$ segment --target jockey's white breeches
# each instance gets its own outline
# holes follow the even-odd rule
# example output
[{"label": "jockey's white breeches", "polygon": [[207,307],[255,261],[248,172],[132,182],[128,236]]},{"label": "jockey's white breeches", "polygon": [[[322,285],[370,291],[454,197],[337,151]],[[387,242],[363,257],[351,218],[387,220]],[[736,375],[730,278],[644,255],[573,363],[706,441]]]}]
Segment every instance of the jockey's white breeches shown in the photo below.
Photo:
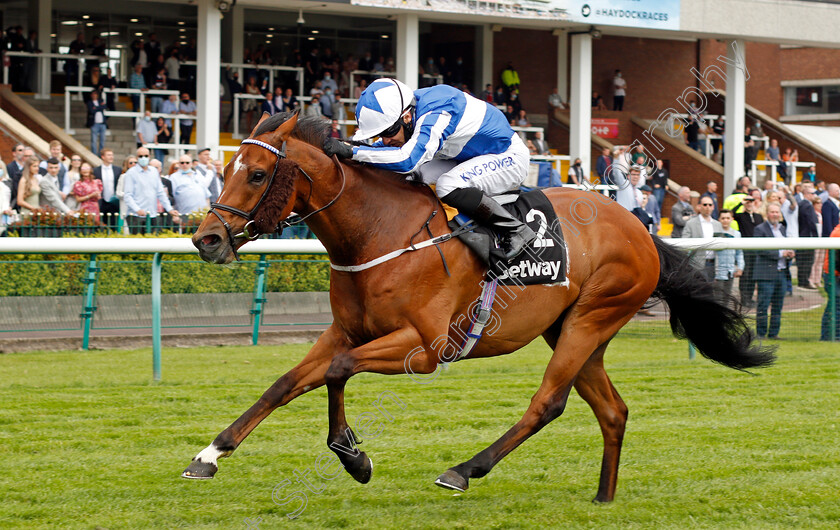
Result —
[{"label": "jockey's white breeches", "polygon": [[417,172],[425,184],[436,184],[435,192],[438,197],[442,197],[459,188],[474,187],[491,196],[517,189],[528,176],[530,153],[518,134],[514,133],[509,147],[504,153],[481,155],[460,163],[454,160],[434,159],[420,166]]}]

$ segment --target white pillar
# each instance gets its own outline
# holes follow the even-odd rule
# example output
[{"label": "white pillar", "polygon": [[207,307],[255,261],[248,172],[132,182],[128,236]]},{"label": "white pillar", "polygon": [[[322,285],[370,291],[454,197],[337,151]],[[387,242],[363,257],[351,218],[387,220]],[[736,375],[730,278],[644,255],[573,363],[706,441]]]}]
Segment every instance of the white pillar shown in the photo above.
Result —
[{"label": "white pillar", "polygon": [[[225,20],[229,19],[230,29],[230,62],[235,63],[242,63],[244,51],[244,33],[245,17],[244,12],[245,8],[241,5],[234,5],[232,9],[225,15]],[[240,76],[240,81],[244,86],[247,81]]]},{"label": "white pillar", "polygon": [[578,157],[581,159],[583,172],[586,176],[590,175],[591,129],[591,108],[590,104],[592,87],[592,37],[588,34],[577,34],[571,36],[571,50],[570,123],[570,150],[569,154],[573,160]]},{"label": "white pillar", "polygon": [[[727,65],[726,80],[725,117],[726,115],[725,131],[726,139],[724,147],[724,171],[723,190],[724,196],[733,189],[738,179],[744,175],[744,146],[743,142],[745,127],[745,87],[746,81],[744,73],[738,66],[744,63],[744,41],[735,41],[727,47],[727,56],[729,60]],[[742,54],[741,58],[735,57],[736,49]]]},{"label": "white pillar", "polygon": [[[35,29],[38,34],[38,47],[44,52],[48,53],[52,51],[52,40],[50,36],[52,20],[52,0],[29,0],[29,28]],[[46,58],[37,59],[37,72],[38,86],[36,95],[36,99],[49,99],[51,90],[51,60]],[[23,38],[28,38],[28,31],[24,30]]]},{"label": "white pillar", "polygon": [[397,16],[397,28],[396,35],[397,39],[396,48],[396,58],[397,78],[415,91],[419,86],[418,80],[419,70],[419,19],[417,14],[402,14]]},{"label": "white pillar", "polygon": [[566,32],[562,30],[555,30],[558,39],[557,54],[557,86],[560,95],[564,102],[569,102],[568,91],[568,36]]},{"label": "white pillar", "polygon": [[215,6],[214,0],[198,0],[197,68],[197,96],[196,139],[197,147],[209,147],[214,150],[219,144],[220,97],[221,29],[221,13]]},{"label": "white pillar", "polygon": [[480,94],[484,89],[487,84],[494,85],[493,59],[494,37],[494,32],[491,25],[485,24],[476,28],[476,44],[475,48],[476,54],[476,65],[478,65],[477,79],[480,85],[472,88],[475,94]]}]

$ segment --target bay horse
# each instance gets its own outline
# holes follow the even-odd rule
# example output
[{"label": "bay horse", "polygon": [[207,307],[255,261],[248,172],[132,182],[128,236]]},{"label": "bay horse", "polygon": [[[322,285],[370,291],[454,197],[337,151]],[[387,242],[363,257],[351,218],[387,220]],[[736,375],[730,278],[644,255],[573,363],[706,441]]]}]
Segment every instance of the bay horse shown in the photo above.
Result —
[{"label": "bay horse", "polygon": [[[612,338],[652,296],[668,304],[674,335],[691,340],[704,357],[740,370],[772,364],[774,351],[757,345],[747,323],[736,309],[723,304],[701,272],[688,266],[687,256],[651,235],[629,211],[599,195],[596,219],[567,230],[567,282],[525,287],[497,313],[500,324],[493,334],[484,336],[468,358],[492,357],[514,352],[542,335],[553,352],[541,383],[523,417],[491,446],[439,476],[435,484],[460,491],[467,490],[471,478],[484,477],[498,462],[536,432],[562,414],[572,387],[592,407],[605,442],[596,501],[607,502],[614,499],[621,446],[628,410],[605,371],[602,358]],[[371,480],[372,462],[364,452],[342,449],[358,440],[345,419],[344,390],[348,378],[363,371],[384,374],[432,374],[443,361],[436,338],[456,339],[450,325],[464,329],[469,322],[456,321],[478,297],[487,268],[472,250],[455,240],[409,253],[361,271],[332,270],[329,295],[334,320],[299,364],[281,377],[245,412],[194,458],[182,476],[189,478],[212,478],[218,469],[217,458],[229,456],[261,421],[277,408],[322,385],[327,385],[329,422],[327,442],[349,474],[362,484]],[[428,187],[407,181],[404,176],[327,156],[321,148],[328,133],[329,121],[298,117],[297,113],[264,116],[225,169],[224,190],[192,239],[204,261],[222,264],[236,259],[236,249],[261,233],[269,233],[293,212],[301,216],[326,248],[331,264],[342,268],[363,264],[406,246],[442,204]],[[552,187],[544,191],[560,218],[573,219],[582,200],[594,200],[596,193]],[[428,236],[450,233],[444,214],[430,219]],[[446,273],[441,258],[450,264],[451,274]]]}]

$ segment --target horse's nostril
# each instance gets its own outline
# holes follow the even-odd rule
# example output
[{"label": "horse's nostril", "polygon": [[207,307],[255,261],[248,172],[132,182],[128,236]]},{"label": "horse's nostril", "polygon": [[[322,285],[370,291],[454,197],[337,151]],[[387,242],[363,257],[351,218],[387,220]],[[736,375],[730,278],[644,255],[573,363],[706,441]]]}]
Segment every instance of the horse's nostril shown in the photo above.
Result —
[{"label": "horse's nostril", "polygon": [[209,234],[211,235],[204,236],[201,240],[202,245],[206,248],[209,247],[214,247],[218,246],[221,242],[221,237],[216,234]]}]

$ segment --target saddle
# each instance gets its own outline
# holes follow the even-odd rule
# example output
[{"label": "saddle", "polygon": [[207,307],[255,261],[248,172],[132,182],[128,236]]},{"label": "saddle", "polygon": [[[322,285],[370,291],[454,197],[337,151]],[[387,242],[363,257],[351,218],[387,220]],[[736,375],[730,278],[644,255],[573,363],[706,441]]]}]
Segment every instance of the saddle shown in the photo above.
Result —
[{"label": "saddle", "polygon": [[553,207],[543,192],[539,189],[522,193],[517,191],[492,197],[514,216],[529,226],[539,237],[509,264],[505,258],[496,234],[490,229],[480,226],[465,214],[457,213],[449,222],[450,229],[465,244],[488,266],[488,275],[499,279],[500,283],[504,285],[516,284],[521,285],[556,284],[566,282],[567,252],[561,226]]}]

